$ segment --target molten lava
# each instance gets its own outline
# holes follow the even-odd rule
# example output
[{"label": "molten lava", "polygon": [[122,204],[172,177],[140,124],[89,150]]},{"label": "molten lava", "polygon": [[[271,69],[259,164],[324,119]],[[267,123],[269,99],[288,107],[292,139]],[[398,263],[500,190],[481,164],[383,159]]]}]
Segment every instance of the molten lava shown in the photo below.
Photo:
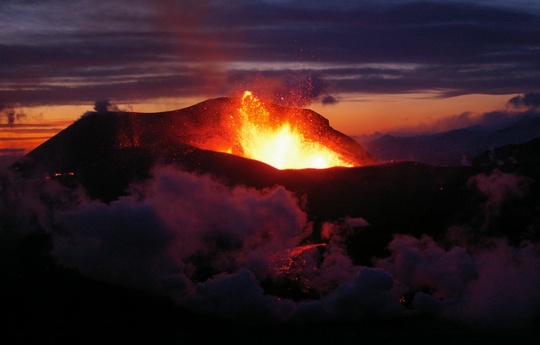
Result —
[{"label": "molten lava", "polygon": [[324,247],[327,245],[324,243],[319,243],[317,244],[313,244],[303,245],[287,249],[286,251],[281,253],[275,254],[272,258],[273,267],[277,273],[282,274],[290,274],[295,273],[294,271],[299,269],[299,266],[302,270],[308,262],[301,256],[305,252],[318,247]]},{"label": "molten lava", "polygon": [[280,169],[327,168],[337,166],[345,166],[349,167],[353,165],[341,159],[340,155],[320,143],[308,140],[302,133],[288,122],[276,122],[260,100],[253,96],[251,92],[246,91],[242,98],[241,105],[239,109],[238,139],[243,152],[244,157],[261,161]]}]

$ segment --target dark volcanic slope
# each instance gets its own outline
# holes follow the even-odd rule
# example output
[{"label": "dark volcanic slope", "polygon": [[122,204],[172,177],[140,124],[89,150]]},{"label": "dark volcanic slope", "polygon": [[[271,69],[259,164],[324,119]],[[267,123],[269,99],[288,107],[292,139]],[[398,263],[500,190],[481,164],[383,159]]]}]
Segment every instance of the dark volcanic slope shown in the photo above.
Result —
[{"label": "dark volcanic slope", "polygon": [[[428,234],[441,239],[450,226],[458,225],[463,229],[482,229],[478,236],[505,235],[517,243],[525,236],[538,238],[539,221],[535,215],[540,206],[540,192],[535,183],[530,183],[529,191],[524,198],[507,205],[503,212],[486,224],[485,211],[486,196],[470,185],[469,179],[475,175],[492,173],[495,169],[527,175],[531,182],[539,179],[537,166],[529,166],[525,171],[518,165],[497,166],[483,165],[464,167],[436,167],[413,162],[346,168],[289,170],[279,170],[261,162],[211,150],[224,145],[234,144],[235,130],[230,121],[237,106],[234,99],[222,98],[204,102],[180,111],[152,114],[112,113],[87,115],[27,155],[16,167],[24,176],[38,178],[47,176],[82,186],[90,197],[110,202],[125,194],[130,182],[150,177],[152,167],[157,164],[176,164],[184,170],[213,175],[228,184],[242,184],[258,188],[282,185],[306,199],[305,211],[316,226],[326,221],[338,221],[343,217],[363,217],[371,224],[370,231],[359,232],[351,238],[351,251],[357,251],[353,257],[362,262],[381,252],[394,233]],[[327,142],[339,143],[342,151],[364,163],[373,163],[369,155],[351,139],[329,127],[327,120],[308,110],[294,110],[276,107],[272,111],[300,122],[298,118],[309,119],[311,135]]]},{"label": "dark volcanic slope", "polygon": [[[232,149],[232,153],[242,155],[242,150],[238,143],[237,125],[239,121],[238,109],[241,105],[238,98],[219,98],[206,101],[178,111],[156,114],[156,120],[164,124],[169,124],[171,131],[165,134],[173,141],[179,140],[186,144],[202,149],[217,151],[226,147]],[[288,108],[272,104],[264,104],[265,109],[271,114],[269,126],[286,122],[290,123],[291,127],[296,128],[308,139],[328,147],[341,155],[355,165],[373,164],[377,161],[359,145],[356,141],[331,127],[327,119],[313,111],[308,109]]]},{"label": "dark volcanic slope", "polygon": [[[149,168],[157,163],[184,162],[186,167],[204,165],[203,161],[221,159],[222,154],[208,151],[222,151],[227,148],[237,155],[242,155],[242,149],[238,142],[239,100],[235,98],[220,98],[210,100],[176,111],[148,114],[119,112],[97,113],[89,113],[61,132],[28,154],[17,166],[27,176],[42,177],[60,174],[74,173],[79,181],[89,188],[90,196],[107,199],[118,197],[130,181],[148,176]],[[330,127],[328,120],[311,110],[287,108],[274,105],[264,105],[272,117],[273,123],[288,122],[299,130],[306,138],[324,145],[341,154],[345,159],[356,165],[372,164],[376,161],[354,140]],[[98,190],[108,191],[106,196]],[[232,161],[239,157],[230,157]]]},{"label": "dark volcanic slope", "polygon": [[[134,153],[147,155],[149,159],[174,160],[177,155],[193,147],[204,150],[219,151],[230,150],[235,154],[242,156],[242,149],[239,145],[237,124],[239,120],[238,109],[240,105],[237,98],[220,98],[206,101],[187,108],[175,111],[150,114],[114,112],[104,113],[88,113],[69,127],[28,154],[26,161],[29,170],[35,170],[39,166],[45,168],[44,173],[60,172],[72,170],[78,173],[89,168],[93,163],[106,159],[120,160]],[[328,120],[311,110],[286,108],[275,105],[267,105],[266,109],[270,112],[273,122],[278,123],[286,121],[296,128],[308,139],[322,144],[341,154],[345,159],[356,165],[372,164],[376,162],[356,141],[330,127]]]}]

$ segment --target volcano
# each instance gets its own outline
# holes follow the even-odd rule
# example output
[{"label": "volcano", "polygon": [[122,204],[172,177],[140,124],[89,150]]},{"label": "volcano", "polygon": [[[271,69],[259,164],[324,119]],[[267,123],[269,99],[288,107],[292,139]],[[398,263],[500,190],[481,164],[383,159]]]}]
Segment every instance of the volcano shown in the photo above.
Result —
[{"label": "volcano", "polygon": [[[127,316],[141,330],[152,329],[151,335],[177,332],[177,322],[184,325],[181,333],[196,323],[205,327],[195,338],[222,324],[222,317],[251,322],[253,318],[275,317],[304,322],[326,322],[350,321],[346,334],[358,334],[359,324],[368,332],[376,324],[374,338],[387,333],[389,323],[364,323],[364,318],[395,318],[391,326],[416,337],[418,329],[437,327],[445,336],[453,332],[445,324],[427,322],[422,317],[456,312],[454,320],[468,320],[472,309],[480,323],[487,319],[495,326],[510,319],[503,313],[493,313],[498,307],[515,313],[515,320],[538,321],[538,266],[537,246],[540,240],[538,141],[499,149],[478,157],[471,166],[435,166],[412,161],[378,162],[355,141],[330,127],[328,120],[311,110],[287,108],[246,97],[212,99],[181,110],[148,114],[124,112],[90,112],[12,166],[21,178],[3,181],[0,205],[10,212],[0,213],[2,257],[9,283],[2,295],[11,300],[9,311],[23,321],[37,309],[29,302],[22,310],[18,302],[32,296],[42,308],[31,322],[55,329],[59,323],[46,312],[62,306],[56,316],[63,322],[75,322],[71,315],[87,313],[88,333],[103,326],[101,320],[109,320],[111,313],[121,319]],[[322,151],[326,154],[304,161],[305,167],[276,168],[282,161],[264,160],[266,151],[249,145],[257,138],[279,152],[281,143],[302,144],[309,154]],[[149,284],[167,297],[165,301],[141,293]],[[402,323],[411,310],[421,317],[420,323]],[[325,343],[342,333],[342,328],[330,328]],[[169,296],[186,309],[170,309]],[[19,261],[11,268],[8,253],[15,253]],[[193,311],[207,316],[211,318],[193,318]],[[153,319],[165,322],[169,327],[158,326]],[[267,133],[279,134],[274,141]],[[220,330],[229,332],[229,323]],[[164,320],[175,316],[174,323]],[[259,328],[251,329],[260,337]],[[23,194],[29,190],[33,199]]]},{"label": "volcano", "polygon": [[[221,98],[208,100],[180,110],[156,113],[107,112],[103,113],[91,112],[84,115],[76,122],[29,153],[16,167],[26,176],[62,179],[76,179],[86,187],[93,197],[108,200],[116,198],[132,180],[146,177],[152,165],[176,163],[188,170],[219,172],[226,173],[228,161],[239,171],[245,171],[241,180],[252,179],[249,172],[254,168],[238,168],[243,165],[260,166],[264,164],[264,157],[257,156],[257,149],[278,164],[285,164],[280,157],[296,153],[288,158],[293,164],[301,161],[305,155],[317,155],[320,151],[328,156],[313,157],[313,166],[308,162],[302,168],[325,167],[334,165],[359,166],[373,164],[378,162],[354,140],[331,127],[327,119],[308,109],[287,108],[273,104],[263,104],[255,98],[245,102],[244,98]],[[246,159],[254,161],[247,164]],[[258,174],[266,174],[260,170]]]},{"label": "volcano", "polygon": [[[260,189],[278,185],[307,196],[307,212],[312,218],[327,221],[350,215],[367,217],[375,224],[383,225],[384,242],[393,234],[403,230],[401,223],[408,222],[410,231],[415,234],[427,233],[441,235],[446,227],[467,212],[463,206],[478,207],[479,200],[467,201],[478,196],[466,185],[471,176],[499,169],[520,171],[527,167],[524,173],[536,179],[537,169],[531,169],[531,159],[505,166],[490,165],[486,159],[479,159],[476,165],[441,167],[410,161],[381,164],[356,141],[331,127],[327,119],[309,109],[288,108],[273,104],[265,104],[245,93],[244,97],[211,99],[180,110],[156,113],[110,112],[88,112],[70,126],[29,153],[13,166],[26,178],[58,180],[68,185],[81,185],[91,198],[110,202],[125,194],[131,183],[151,178],[151,169],[157,165],[175,165],[186,171],[212,175],[231,185],[241,184]],[[242,122],[250,114],[257,129],[274,129],[277,134],[284,123],[298,133],[308,145],[316,144],[334,154],[344,166],[330,166],[319,170],[309,166],[301,169],[279,169],[263,161],[248,157],[248,149],[242,139]],[[279,143],[269,140],[276,154],[280,154]],[[263,141],[265,137],[256,132],[255,137]]]},{"label": "volcano", "polygon": [[[32,151],[14,166],[22,176],[28,178],[57,180],[67,185],[82,186],[91,198],[111,202],[126,194],[130,184],[151,178],[152,168],[157,165],[174,165],[185,171],[211,175],[230,185],[244,185],[260,189],[278,185],[305,197],[307,215],[317,224],[358,216],[365,217],[374,231],[356,233],[350,240],[351,248],[359,262],[369,263],[373,255],[384,253],[386,245],[396,233],[427,234],[442,239],[451,224],[479,222],[476,215],[483,206],[484,198],[469,185],[471,177],[497,170],[522,172],[535,180],[539,172],[528,163],[501,166],[488,164],[485,160],[473,166],[438,167],[411,161],[381,164],[351,138],[333,129],[324,117],[308,109],[288,108],[273,104],[264,104],[264,112],[261,126],[276,128],[284,122],[301,133],[305,141],[320,144],[335,153],[347,166],[333,166],[322,169],[279,169],[259,160],[246,157],[242,144],[240,126],[244,99],[224,97],[205,101],[180,110],[157,113],[108,112],[101,113],[91,112],[84,115],[76,122]],[[490,225],[490,231],[481,235],[503,234],[518,242],[528,233],[527,226],[519,217],[520,213],[515,210],[497,218],[498,222],[520,224],[520,229],[501,228],[499,223]],[[533,213],[538,202],[536,186],[532,193],[518,205]],[[260,104],[249,103],[248,110],[257,112]]]}]

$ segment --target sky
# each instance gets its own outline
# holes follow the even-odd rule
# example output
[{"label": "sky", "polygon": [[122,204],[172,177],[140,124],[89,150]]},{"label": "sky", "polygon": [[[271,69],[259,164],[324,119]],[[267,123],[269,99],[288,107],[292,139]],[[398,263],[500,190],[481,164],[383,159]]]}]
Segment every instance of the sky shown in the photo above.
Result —
[{"label": "sky", "polygon": [[23,154],[94,108],[96,102],[108,101],[112,109],[152,112],[180,109],[211,98],[231,96],[248,89],[260,97],[286,105],[309,108],[328,118],[332,127],[350,136],[397,131],[413,133],[445,130],[471,124],[487,112],[509,110],[511,98],[534,99],[537,105],[540,88],[540,5],[535,1],[441,1],[288,1],[284,0],[228,1],[147,1],[53,0],[45,2],[14,0],[3,0],[0,4],[0,154]]},{"label": "sky", "polygon": [[[183,108],[210,98],[234,95],[248,88],[261,98],[292,106],[311,108],[329,119],[331,127],[351,136],[388,131],[416,133],[451,129],[489,119],[489,114],[508,114],[532,107],[540,110],[540,4],[536,1],[483,0],[461,1],[296,1],[274,0],[229,1],[55,0],[43,1],[1,0],[0,5],[0,157],[23,155],[98,105],[126,111],[155,112]],[[46,184],[42,191],[33,180],[24,185],[15,178],[1,185],[15,187],[0,199],[2,221],[24,234],[42,230],[53,235],[52,257],[60,264],[95,279],[133,286],[172,296],[181,305],[201,313],[226,316],[240,320],[256,318],[292,321],[360,320],[367,315],[392,318],[404,314],[397,298],[407,291],[433,285],[441,297],[419,292],[414,308],[425,314],[494,328],[515,327],[538,319],[540,275],[539,244],[526,243],[516,248],[499,239],[489,246],[472,250],[459,245],[444,248],[428,236],[396,235],[388,245],[390,256],[375,260],[373,267],[358,266],[346,253],[345,236],[355,227],[369,226],[370,220],[357,215],[343,223],[322,223],[326,249],[322,259],[316,250],[306,250],[301,258],[307,264],[289,274],[306,276],[322,299],[298,303],[263,293],[260,282],[277,272],[274,268],[313,230],[295,195],[279,186],[265,190],[226,186],[208,176],[198,176],[169,167],[157,167],[152,172],[153,179],[132,187],[129,194],[109,204],[90,199],[78,189],[68,191],[55,184]],[[504,199],[522,197],[529,186],[518,175],[496,171],[490,175],[478,174],[471,179],[471,187],[485,198],[484,216],[486,223],[499,212]],[[194,278],[194,253],[202,253],[201,260],[220,273],[201,283]],[[221,240],[235,250],[220,250]],[[452,228],[458,237],[462,229]]]}]

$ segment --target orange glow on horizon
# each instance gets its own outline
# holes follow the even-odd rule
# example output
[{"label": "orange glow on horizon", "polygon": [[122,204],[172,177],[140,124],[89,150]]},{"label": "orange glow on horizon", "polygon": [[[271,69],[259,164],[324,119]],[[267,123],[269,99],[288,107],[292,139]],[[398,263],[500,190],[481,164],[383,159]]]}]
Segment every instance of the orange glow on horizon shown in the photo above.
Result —
[{"label": "orange glow on horizon", "polygon": [[328,118],[335,129],[347,135],[368,135],[376,132],[422,133],[429,133],[446,131],[467,126],[467,124],[458,122],[459,117],[466,113],[472,122],[484,113],[503,109],[508,101],[513,95],[486,95],[474,94],[443,98],[438,98],[434,94],[424,93],[416,94],[343,94],[339,99],[338,103],[331,105],[323,105],[316,103],[310,105],[310,109]]},{"label": "orange glow on horizon", "polygon": [[51,121],[47,122],[43,121],[37,122],[27,122],[11,124],[0,124],[0,151],[0,155],[9,155],[15,153],[20,155],[22,154],[26,154],[48,140],[74,122],[72,121]]},{"label": "orange glow on horizon", "polygon": [[342,160],[338,154],[325,146],[309,140],[299,131],[287,122],[276,124],[272,123],[271,114],[260,100],[253,96],[251,92],[245,91],[241,101],[241,106],[238,111],[240,117],[239,132],[239,141],[242,148],[244,157],[261,161],[280,169],[327,168],[337,166],[352,166],[351,164]]},{"label": "orange glow on horizon", "polygon": [[[375,132],[428,133],[454,129],[460,125],[448,120],[464,113],[470,113],[472,118],[491,111],[502,110],[513,95],[481,95],[475,94],[446,98],[437,98],[428,93],[403,95],[375,94],[345,94],[337,95],[338,102],[331,105],[323,105],[319,103],[312,103],[308,108],[322,115],[329,120],[333,128],[349,136],[373,134]],[[94,110],[92,104],[84,105],[54,105],[17,108],[17,110],[26,115],[24,121],[17,121],[16,124],[33,124],[43,126],[39,131],[35,128],[27,131],[8,129],[4,119],[0,117],[0,156],[27,153],[34,149],[78,119],[83,113]],[[150,113],[180,109],[205,100],[198,97],[188,98],[154,98],[131,104],[123,103],[118,105],[120,109],[129,109],[135,112]]]}]

